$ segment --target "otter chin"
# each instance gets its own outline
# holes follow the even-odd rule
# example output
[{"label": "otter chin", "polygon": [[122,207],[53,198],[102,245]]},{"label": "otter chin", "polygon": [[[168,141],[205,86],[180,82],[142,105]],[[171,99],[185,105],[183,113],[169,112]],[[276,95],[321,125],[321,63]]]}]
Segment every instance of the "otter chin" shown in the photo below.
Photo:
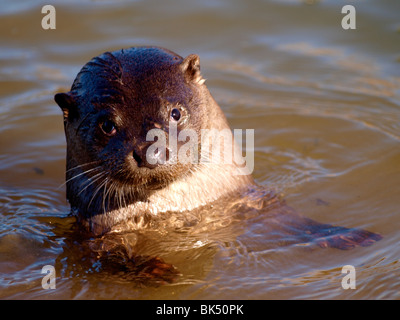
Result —
[{"label": "otter chin", "polygon": [[[228,163],[218,156],[211,162],[193,161],[179,161],[176,156],[176,150],[171,147],[171,141],[176,141],[177,150],[191,139],[175,139],[182,133],[189,131],[201,137],[205,130],[230,131],[228,123],[221,109],[211,95],[200,72],[199,55],[192,54],[184,58],[169,50],[158,47],[134,47],[112,52],[106,52],[90,60],[79,72],[69,92],[55,94],[55,102],[62,108],[67,147],[66,190],[71,210],[81,225],[95,235],[102,235],[109,232],[144,228],[148,222],[168,214],[182,216],[194,209],[226,199],[259,208],[261,214],[271,210],[271,203],[280,225],[285,225],[288,233],[297,234],[300,241],[315,239],[321,247],[329,246],[345,249],[360,245],[368,245],[380,239],[380,235],[364,230],[339,227],[319,223],[300,215],[270,192],[255,183],[250,173],[233,161]],[[165,148],[155,148],[153,144],[161,142],[155,139],[149,141],[148,133],[153,130],[163,135]],[[200,138],[192,142],[189,154],[204,154]],[[231,152],[235,155],[242,152],[233,142]]]}]

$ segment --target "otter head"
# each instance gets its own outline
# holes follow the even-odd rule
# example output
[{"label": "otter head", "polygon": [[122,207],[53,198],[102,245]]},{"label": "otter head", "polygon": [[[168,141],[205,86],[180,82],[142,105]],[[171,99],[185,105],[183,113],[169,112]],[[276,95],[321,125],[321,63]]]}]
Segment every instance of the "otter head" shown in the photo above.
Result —
[{"label": "otter head", "polygon": [[[218,119],[219,127],[228,127],[222,112],[209,93],[200,74],[199,57],[195,55],[190,55],[184,59],[180,56],[165,49],[154,47],[135,47],[113,52],[107,52],[93,59],[84,66],[75,79],[70,92],[55,94],[55,101],[62,108],[67,145],[67,197],[73,208],[79,211],[79,215],[86,217],[114,209],[128,203],[146,200],[153,192],[194,171],[195,162],[187,161],[177,161],[176,150],[172,150],[170,141],[173,137],[178,145],[187,142],[177,138],[182,130],[190,130],[200,136],[200,130],[214,127],[215,119]],[[195,144],[192,151],[198,151]],[[149,132],[154,133],[149,140]]]}]

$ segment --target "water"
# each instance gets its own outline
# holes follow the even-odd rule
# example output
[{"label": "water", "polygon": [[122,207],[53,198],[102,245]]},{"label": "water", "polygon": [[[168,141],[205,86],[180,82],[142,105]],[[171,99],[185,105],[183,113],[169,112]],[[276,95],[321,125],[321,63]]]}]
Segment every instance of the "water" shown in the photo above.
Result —
[{"label": "water", "polygon": [[[154,1],[69,1],[67,5],[58,0],[52,2],[57,11],[57,29],[44,31],[41,27],[43,1],[0,1],[0,151],[1,184],[0,189],[0,298],[45,299],[50,298],[207,299],[400,299],[399,249],[400,107],[400,4],[397,0],[341,1],[201,1],[176,1],[163,3]],[[241,228],[222,225],[212,233],[200,229],[196,232],[168,232],[163,238],[152,232],[138,234],[140,253],[158,256],[175,266],[181,274],[176,283],[157,286],[141,286],[125,278],[123,273],[102,272],[76,236],[64,189],[65,143],[61,112],[52,99],[55,93],[68,90],[76,74],[89,59],[101,53],[135,45],[155,45],[167,47],[183,56],[193,53],[200,54],[202,71],[209,89],[226,114],[233,128],[255,128],[255,177],[258,184],[281,191],[290,205],[314,220],[350,227],[364,228],[381,234],[385,237],[374,245],[347,251],[296,246],[271,246],[266,241],[263,217],[249,215]],[[352,3],[357,9],[357,30],[341,29],[341,7]],[[56,290],[44,290],[41,285],[43,265],[54,265],[57,272]],[[343,290],[341,268],[350,264],[356,268],[356,290]]]}]

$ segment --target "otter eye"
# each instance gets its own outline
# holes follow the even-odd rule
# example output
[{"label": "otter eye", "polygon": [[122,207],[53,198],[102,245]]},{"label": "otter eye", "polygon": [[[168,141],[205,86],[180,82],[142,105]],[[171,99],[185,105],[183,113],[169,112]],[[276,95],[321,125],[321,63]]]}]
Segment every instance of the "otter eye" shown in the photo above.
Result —
[{"label": "otter eye", "polygon": [[175,108],[171,111],[171,118],[176,121],[179,121],[181,117],[181,113],[180,113],[179,109]]},{"label": "otter eye", "polygon": [[116,132],[116,127],[113,121],[109,120],[105,120],[100,126],[102,130],[105,134],[111,136],[109,135],[114,135]]}]

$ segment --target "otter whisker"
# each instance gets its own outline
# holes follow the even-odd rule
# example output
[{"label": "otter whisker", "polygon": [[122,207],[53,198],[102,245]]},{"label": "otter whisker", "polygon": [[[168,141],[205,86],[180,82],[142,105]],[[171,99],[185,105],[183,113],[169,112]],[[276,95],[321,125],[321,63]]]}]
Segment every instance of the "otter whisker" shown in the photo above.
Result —
[{"label": "otter whisker", "polygon": [[108,177],[105,177],[105,178],[101,184],[97,187],[93,194],[93,196],[92,196],[90,201],[87,207],[87,211],[88,210],[92,202],[99,191],[106,183],[108,179]]},{"label": "otter whisker", "polygon": [[95,160],[97,161],[94,161],[78,165],[67,170],[66,171],[67,174],[68,172],[79,168],[86,167],[84,166],[95,164],[100,162],[100,160]]},{"label": "otter whisker", "polygon": [[124,193],[125,195],[125,185],[121,188],[117,188],[116,191],[117,191],[120,204],[120,208],[125,207],[127,207],[127,202],[126,204]]},{"label": "otter whisker", "polygon": [[[124,184],[119,188],[116,183],[116,195],[118,192],[119,204],[119,208],[122,208],[122,200],[124,200],[124,207],[128,206],[127,205],[125,201],[126,200],[121,198],[124,197],[125,191],[125,184]],[[124,169],[120,169],[117,173],[117,174],[125,172],[122,170]]]},{"label": "otter whisker", "polygon": [[[124,206],[127,207],[127,204],[125,198],[125,192],[121,192],[122,196],[122,199],[124,203]],[[124,188],[125,190],[125,187]]]},{"label": "otter whisker", "polygon": [[103,172],[98,173],[94,176],[83,183],[82,184],[82,185],[86,183],[87,185],[77,194],[79,195],[84,191],[91,185],[103,177],[106,173],[102,171]]},{"label": "otter whisker", "polygon": [[[108,197],[108,205],[107,209],[109,209],[112,198],[114,198],[114,201],[116,201],[116,202],[118,206],[118,199],[115,199],[116,191],[115,193],[116,189],[115,187],[116,185],[115,181],[111,180],[111,185],[110,183],[109,189],[106,196]],[[114,194],[114,197],[113,196]]]},{"label": "otter whisker", "polygon": [[[120,208],[122,207],[122,203],[120,199],[120,197],[118,193],[120,188],[119,182],[114,179],[111,179],[111,183],[109,187],[107,194],[109,202],[108,208],[110,204],[112,199],[113,197],[119,209]],[[117,176],[121,173],[125,173],[124,172],[123,168],[121,168],[112,176]]]},{"label": "otter whisker", "polygon": [[106,214],[105,201],[108,193],[107,188],[107,184],[109,180],[108,176],[105,180],[105,183],[103,191],[103,196],[102,203],[103,209],[103,213]]},{"label": "otter whisker", "polygon": [[65,181],[64,183],[59,186],[59,188],[63,187],[65,185],[69,182],[85,174],[92,172],[92,171],[101,169],[101,167],[100,166],[96,166],[96,167],[89,169],[74,176]]},{"label": "otter whisker", "polygon": [[117,204],[117,208],[120,209],[122,206],[119,191],[118,193],[117,183],[116,183],[113,181],[110,187],[113,190],[110,192],[110,196],[111,198],[111,193]]}]

